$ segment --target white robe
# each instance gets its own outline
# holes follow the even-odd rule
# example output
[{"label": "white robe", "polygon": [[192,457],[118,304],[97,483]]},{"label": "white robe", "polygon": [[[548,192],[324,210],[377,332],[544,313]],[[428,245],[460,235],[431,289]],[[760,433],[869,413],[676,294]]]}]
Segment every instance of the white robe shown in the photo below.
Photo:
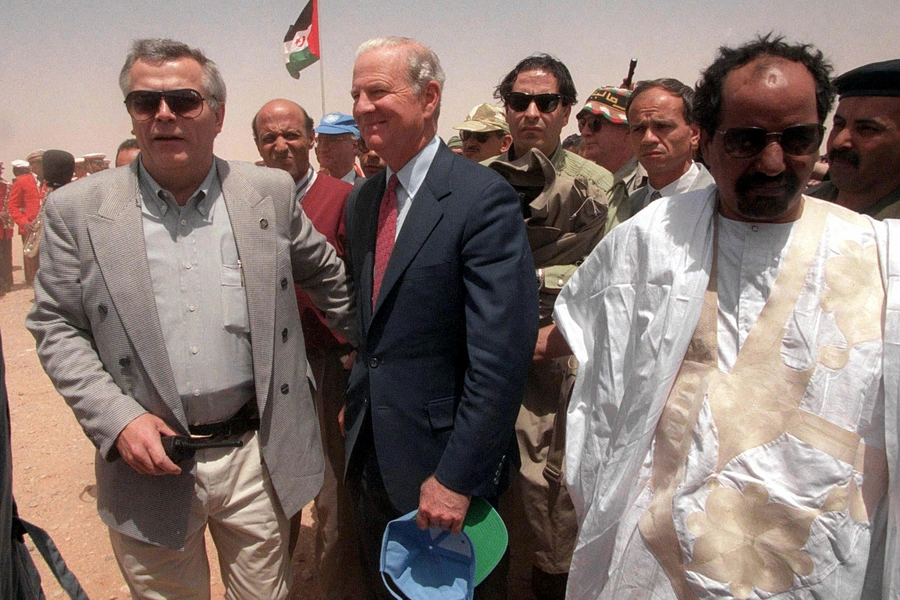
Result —
[{"label": "white robe", "polygon": [[[605,238],[564,289],[556,306],[556,319],[581,366],[567,417],[567,480],[579,517],[579,534],[569,580],[568,598],[598,598],[607,582],[621,520],[643,490],[635,485],[651,447],[656,425],[697,324],[708,279],[712,256],[715,187],[657,202]],[[891,249],[888,231],[898,225],[873,223],[888,289],[884,341],[886,449],[891,478],[888,494],[889,518],[883,596],[897,598],[900,585],[895,548],[898,538],[897,515],[900,508],[900,485],[898,473],[898,388],[900,384],[900,246]]]}]

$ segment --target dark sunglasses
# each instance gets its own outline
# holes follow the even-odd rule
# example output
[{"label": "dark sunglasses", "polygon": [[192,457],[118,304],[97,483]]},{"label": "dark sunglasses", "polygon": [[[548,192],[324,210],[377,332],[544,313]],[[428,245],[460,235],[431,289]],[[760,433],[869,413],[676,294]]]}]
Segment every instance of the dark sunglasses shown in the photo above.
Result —
[{"label": "dark sunglasses", "polygon": [[509,92],[505,98],[505,104],[515,112],[522,112],[527,110],[533,101],[541,113],[549,113],[554,111],[559,105],[562,99],[561,94],[548,93],[533,95],[520,92]]},{"label": "dark sunglasses", "polygon": [[576,119],[577,119],[578,129],[581,130],[586,126],[594,133],[599,132],[602,128],[604,119],[600,115],[590,114],[579,114]]},{"label": "dark sunglasses", "polygon": [[474,139],[477,143],[482,144],[486,143],[490,138],[494,136],[496,132],[493,131],[489,132],[477,132],[462,130],[459,135],[462,141],[465,142],[470,139]]},{"label": "dark sunglasses", "polygon": [[769,132],[762,128],[756,127],[737,127],[715,132],[723,135],[723,146],[726,153],[735,158],[751,158],[759,154],[773,141],[777,141],[786,154],[798,156],[812,153],[818,148],[822,141],[826,127],[813,123],[790,126],[779,132]]},{"label": "dark sunglasses", "polygon": [[164,91],[155,91],[143,90],[130,92],[125,99],[125,104],[130,116],[139,121],[144,121],[153,118],[158,112],[161,100],[165,99],[166,104],[171,111],[181,117],[191,119],[198,117],[202,112],[205,98],[197,91],[192,89],[177,89]]}]

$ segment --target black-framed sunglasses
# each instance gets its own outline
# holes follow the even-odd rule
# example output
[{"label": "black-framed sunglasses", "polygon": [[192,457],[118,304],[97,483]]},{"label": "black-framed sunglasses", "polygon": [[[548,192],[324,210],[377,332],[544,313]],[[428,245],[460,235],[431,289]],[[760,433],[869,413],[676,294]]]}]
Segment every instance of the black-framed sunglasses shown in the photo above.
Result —
[{"label": "black-framed sunglasses", "polygon": [[809,123],[790,126],[779,132],[769,132],[759,127],[737,127],[715,132],[723,135],[723,146],[726,153],[735,158],[751,158],[759,154],[773,141],[777,142],[786,154],[798,156],[810,154],[816,151],[823,139],[825,127],[815,123]]},{"label": "black-framed sunglasses", "polygon": [[551,93],[546,93],[533,95],[520,92],[509,92],[504,99],[507,106],[516,112],[522,112],[527,110],[533,101],[541,113],[551,113],[557,108],[562,100],[561,94]]},{"label": "black-framed sunglasses", "polygon": [[143,121],[153,118],[158,112],[161,100],[165,99],[167,107],[178,116],[189,119],[194,119],[202,113],[205,98],[197,91],[192,89],[177,89],[162,91],[141,90],[129,92],[124,101],[129,114],[136,120]]},{"label": "black-framed sunglasses", "polygon": [[462,141],[465,142],[473,138],[477,143],[481,144],[485,143],[494,136],[496,132],[492,131],[488,132],[478,132],[463,130],[461,130],[459,135]]},{"label": "black-framed sunglasses", "polygon": [[604,118],[600,115],[588,113],[580,113],[576,118],[579,131],[586,126],[594,133],[597,133],[602,129]]}]

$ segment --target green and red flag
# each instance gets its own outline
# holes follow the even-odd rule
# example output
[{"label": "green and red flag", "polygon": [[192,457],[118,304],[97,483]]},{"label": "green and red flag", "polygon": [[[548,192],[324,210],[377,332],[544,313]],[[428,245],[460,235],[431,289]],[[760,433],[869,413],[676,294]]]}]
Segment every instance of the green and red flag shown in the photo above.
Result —
[{"label": "green and red flag", "polygon": [[284,39],[283,54],[286,67],[293,78],[299,79],[300,71],[319,60],[320,56],[317,0],[310,0],[296,21],[288,30]]}]

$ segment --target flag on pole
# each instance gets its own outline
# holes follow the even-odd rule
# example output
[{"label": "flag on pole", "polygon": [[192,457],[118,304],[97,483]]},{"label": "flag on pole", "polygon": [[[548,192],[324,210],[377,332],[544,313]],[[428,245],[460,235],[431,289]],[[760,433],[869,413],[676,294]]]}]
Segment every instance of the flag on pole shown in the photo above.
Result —
[{"label": "flag on pole", "polygon": [[318,17],[317,0],[310,0],[296,21],[288,30],[284,39],[283,54],[286,67],[293,78],[299,79],[300,71],[320,59]]}]

